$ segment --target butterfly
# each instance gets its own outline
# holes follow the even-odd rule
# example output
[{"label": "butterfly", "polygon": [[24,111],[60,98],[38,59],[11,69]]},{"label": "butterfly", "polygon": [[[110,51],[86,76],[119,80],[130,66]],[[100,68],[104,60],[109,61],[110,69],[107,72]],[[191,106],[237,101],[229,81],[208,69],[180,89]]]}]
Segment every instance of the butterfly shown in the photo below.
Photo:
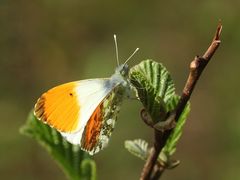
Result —
[{"label": "butterfly", "polygon": [[108,143],[116,122],[121,103],[125,97],[129,96],[131,89],[131,85],[128,77],[129,69],[127,62],[139,49],[138,47],[125,62],[124,64],[119,65],[118,55],[118,51],[116,35],[114,35],[114,39],[116,50],[116,54],[118,66],[116,69],[114,74],[109,78],[102,78],[82,80],[71,82],[54,87],[43,94],[41,96],[37,101],[34,108],[34,114],[42,122],[47,124],[61,133],[62,136],[69,142],[75,145],[79,145],[82,149],[92,155],[98,152],[108,145]]}]

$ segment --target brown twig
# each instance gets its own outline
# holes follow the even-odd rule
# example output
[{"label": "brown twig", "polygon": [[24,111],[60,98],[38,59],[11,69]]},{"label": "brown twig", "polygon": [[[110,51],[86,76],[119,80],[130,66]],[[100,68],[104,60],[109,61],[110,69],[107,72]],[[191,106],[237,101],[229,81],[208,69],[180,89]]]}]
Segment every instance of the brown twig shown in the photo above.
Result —
[{"label": "brown twig", "polygon": [[140,180],[149,180],[151,175],[151,173],[155,164],[156,164],[159,154],[161,150],[164,146],[164,144],[160,143],[162,142],[157,140],[164,138],[163,137],[163,132],[155,130],[154,132],[155,134],[154,145],[151,149],[150,154],[147,160],[146,161],[146,162],[142,171],[141,177]]},{"label": "brown twig", "polygon": [[[191,95],[198,80],[201,75],[202,72],[221,43],[220,38],[222,27],[221,23],[218,24],[217,30],[213,39],[209,47],[202,57],[196,56],[192,62],[190,64],[190,70],[189,75],[184,88],[178,104],[174,112],[175,112],[175,121],[177,122],[186,105],[189,100]],[[170,135],[173,129],[167,130],[163,132],[158,130],[154,129],[155,139],[154,145],[146,162],[142,171],[140,180],[148,180],[152,179],[156,180],[160,178],[165,169],[164,167],[156,167],[157,157],[158,159],[159,154],[166,143],[166,142]]]}]

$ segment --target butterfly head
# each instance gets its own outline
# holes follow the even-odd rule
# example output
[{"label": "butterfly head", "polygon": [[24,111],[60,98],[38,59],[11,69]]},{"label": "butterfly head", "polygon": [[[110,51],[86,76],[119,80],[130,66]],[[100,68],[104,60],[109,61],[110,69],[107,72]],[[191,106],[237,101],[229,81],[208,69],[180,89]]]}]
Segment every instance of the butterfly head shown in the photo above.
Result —
[{"label": "butterfly head", "polygon": [[118,74],[125,78],[129,77],[128,76],[129,70],[129,66],[126,64],[122,64],[118,66],[115,71],[115,74]]}]

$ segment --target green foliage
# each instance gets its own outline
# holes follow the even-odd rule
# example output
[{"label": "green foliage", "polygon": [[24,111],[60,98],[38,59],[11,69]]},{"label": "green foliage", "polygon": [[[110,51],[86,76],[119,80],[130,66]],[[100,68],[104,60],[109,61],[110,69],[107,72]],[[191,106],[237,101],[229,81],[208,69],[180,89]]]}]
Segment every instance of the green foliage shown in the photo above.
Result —
[{"label": "green foliage", "polygon": [[36,119],[32,111],[29,116],[25,125],[21,127],[20,132],[25,135],[29,136],[36,140],[40,144],[47,150],[60,166],[70,180],[96,180],[96,169],[95,162],[91,159],[89,155],[83,151],[81,151],[79,146],[75,146],[67,142],[61,135],[61,134],[54,129]]},{"label": "green foliage", "polygon": [[125,147],[129,152],[143,160],[146,160],[148,156],[149,152],[148,147],[148,143],[145,141],[141,139],[137,139],[132,141],[130,140],[125,141]]},{"label": "green foliage", "polygon": [[[136,88],[137,94],[144,107],[147,111],[151,119],[149,120],[154,127],[160,126],[167,127],[172,120],[169,122],[169,114],[174,111],[177,105],[179,100],[179,96],[175,94],[175,90],[173,82],[169,73],[165,67],[161,64],[150,60],[146,60],[133,67],[130,71],[130,76],[131,82],[134,86]],[[181,136],[184,124],[190,111],[190,105],[189,102],[180,116],[172,133],[168,139],[163,149],[159,156],[159,162],[165,163],[167,167],[172,168],[178,165],[180,161],[172,161],[170,158],[176,150],[177,143]],[[126,141],[125,146],[127,150],[136,156],[144,160],[146,160],[148,153],[149,155],[148,143],[143,140],[134,140],[132,141]]]},{"label": "green foliage", "polygon": [[152,118],[153,124],[157,123],[157,122],[166,120],[167,111],[169,109],[167,104],[171,101],[175,94],[175,90],[173,82],[171,77],[169,73],[165,67],[161,64],[150,60],[146,60],[130,69],[130,76],[131,82],[135,87],[137,91],[138,96],[143,105]]},{"label": "green foliage", "polygon": [[162,151],[168,157],[169,157],[174,154],[175,150],[176,152],[176,147],[177,143],[181,136],[182,135],[183,127],[186,121],[188,115],[190,111],[190,104],[188,103],[181,114],[179,118],[175,128],[174,129],[172,133],[168,139],[165,146],[164,147]]}]

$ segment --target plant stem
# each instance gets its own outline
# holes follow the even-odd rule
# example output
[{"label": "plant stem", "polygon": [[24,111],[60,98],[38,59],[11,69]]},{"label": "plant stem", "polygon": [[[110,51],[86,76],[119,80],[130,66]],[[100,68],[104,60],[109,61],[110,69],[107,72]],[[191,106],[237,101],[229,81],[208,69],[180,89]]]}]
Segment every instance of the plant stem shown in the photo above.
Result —
[{"label": "plant stem", "polygon": [[[148,172],[152,171],[153,168],[156,163],[159,154],[164,145],[165,144],[160,144],[162,143],[157,141],[160,139],[162,139],[163,135],[163,132],[155,130],[154,129],[155,140],[154,147],[151,148],[151,151],[149,156],[144,166],[142,173],[140,180],[141,178],[141,180],[150,179],[150,175],[152,174],[148,173]],[[144,178],[146,179],[143,179]]]},{"label": "plant stem", "polygon": [[[176,105],[175,114],[175,121],[177,122],[186,105],[190,98],[196,84],[202,72],[221,43],[220,38],[222,27],[221,23],[218,24],[217,30],[212,41],[210,45],[206,51],[203,56],[199,57],[200,56],[196,56],[192,62],[190,64],[190,69],[188,78],[186,82],[181,96],[177,106]],[[145,164],[141,174],[140,180],[156,180],[160,178],[165,169],[165,167],[157,167],[156,163],[158,158],[159,154],[166,143],[170,135],[173,130],[173,127],[172,129],[161,132],[155,129],[154,128],[155,140],[154,145],[151,150],[150,154]]]}]

